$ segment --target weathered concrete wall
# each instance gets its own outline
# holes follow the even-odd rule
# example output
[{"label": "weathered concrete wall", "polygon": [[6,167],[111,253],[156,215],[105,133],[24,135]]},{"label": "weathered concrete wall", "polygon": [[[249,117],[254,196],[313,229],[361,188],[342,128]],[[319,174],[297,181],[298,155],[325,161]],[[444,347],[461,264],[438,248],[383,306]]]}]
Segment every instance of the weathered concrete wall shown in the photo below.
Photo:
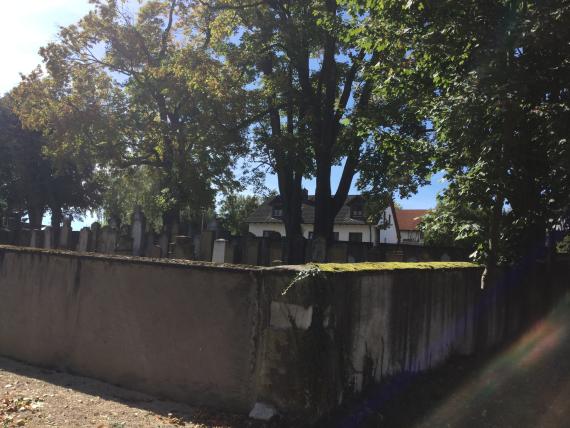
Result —
[{"label": "weathered concrete wall", "polygon": [[477,300],[480,284],[477,270],[463,269],[437,272],[423,270],[394,272],[362,276],[353,291],[352,308],[352,344],[350,356],[356,390],[360,391],[366,383],[379,382],[388,376],[399,373],[423,371],[437,366],[454,354],[472,354],[475,350],[475,337],[476,327],[473,313]]},{"label": "weathered concrete wall", "polygon": [[0,354],[39,365],[56,367],[177,400],[244,411],[249,411],[255,399],[252,378],[255,353],[255,332],[257,328],[257,283],[250,270],[212,268],[205,266],[137,261],[126,259],[1,248],[0,253]]},{"label": "weathered concrete wall", "polygon": [[[454,355],[470,355],[487,350],[507,341],[538,317],[570,287],[570,266],[563,264],[553,265],[550,274],[546,266],[539,266],[514,275],[510,273],[499,278],[492,289],[480,290],[481,267],[441,263],[414,264],[414,268],[406,268],[406,263],[388,264],[371,264],[371,269],[357,267],[352,273],[349,265],[338,265],[338,271],[325,264],[321,272],[289,287],[283,278],[264,278],[275,285],[281,281],[281,287],[263,287],[263,308],[269,305],[259,347],[260,363],[256,374],[258,394],[281,408],[294,409],[296,413],[312,412],[323,415],[349,396],[359,393],[371,384],[380,383],[400,374],[418,372],[438,367]],[[311,314],[311,323],[304,321]]]},{"label": "weathered concrete wall", "polygon": [[[265,397],[282,408],[293,408],[297,412],[318,410],[321,414],[342,401],[343,396],[360,392],[369,384],[383,381],[387,377],[400,373],[422,371],[440,365],[452,355],[474,353],[476,349],[476,331],[478,327],[474,314],[480,293],[480,267],[422,269],[407,269],[401,268],[355,272],[324,272],[293,285],[283,294],[288,285],[283,278],[267,276],[265,280],[275,285],[281,281],[281,287],[263,287],[263,307],[271,303],[260,341],[260,362],[257,375],[259,395]],[[311,323],[304,322],[310,313]]]},{"label": "weathered concrete wall", "polygon": [[258,402],[267,403],[286,413],[315,417],[324,414],[347,397],[399,373],[420,371],[438,366],[452,355],[473,353],[500,343],[528,321],[535,318],[568,287],[568,266],[555,268],[555,288],[536,280],[548,277],[542,270],[508,277],[493,290],[480,291],[480,268],[467,264],[450,263],[321,265],[314,267],[258,268],[114,256],[105,256],[0,246],[0,354],[39,365],[55,367],[165,397],[194,404],[247,412]]}]

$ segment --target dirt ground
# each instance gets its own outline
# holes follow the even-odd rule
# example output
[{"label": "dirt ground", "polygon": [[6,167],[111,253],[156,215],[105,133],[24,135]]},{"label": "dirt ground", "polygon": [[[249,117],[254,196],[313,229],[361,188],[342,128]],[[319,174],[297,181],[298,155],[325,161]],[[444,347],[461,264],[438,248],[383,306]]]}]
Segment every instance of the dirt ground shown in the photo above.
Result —
[{"label": "dirt ground", "polygon": [[260,428],[264,425],[250,420],[246,416],[223,414],[174,402],[162,401],[144,394],[113,386],[96,380],[31,366],[0,357],[0,428],[17,427],[38,427],[42,426],[114,428],[129,427],[225,427],[229,428],[244,427]]}]

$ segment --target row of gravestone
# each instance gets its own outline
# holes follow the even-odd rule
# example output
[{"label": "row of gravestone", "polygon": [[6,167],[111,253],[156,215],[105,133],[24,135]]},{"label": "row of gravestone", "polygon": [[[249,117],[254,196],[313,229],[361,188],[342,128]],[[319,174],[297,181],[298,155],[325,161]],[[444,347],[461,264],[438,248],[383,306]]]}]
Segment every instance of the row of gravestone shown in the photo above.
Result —
[{"label": "row of gravestone", "polygon": [[71,227],[71,219],[65,219],[62,225],[57,232],[50,226],[40,229],[21,229],[16,232],[3,230],[0,243],[12,244],[47,249],[58,249],[85,252],[108,254],[130,255],[157,258],[169,257],[174,258],[211,261],[214,242],[216,235],[216,231],[203,231],[195,236],[177,236],[174,230],[174,236],[163,233],[158,234],[146,230],[146,221],[143,213],[137,210],[133,216],[133,225],[119,225],[114,224],[102,226],[97,221],[89,227],[85,227],[78,231],[73,231]]}]

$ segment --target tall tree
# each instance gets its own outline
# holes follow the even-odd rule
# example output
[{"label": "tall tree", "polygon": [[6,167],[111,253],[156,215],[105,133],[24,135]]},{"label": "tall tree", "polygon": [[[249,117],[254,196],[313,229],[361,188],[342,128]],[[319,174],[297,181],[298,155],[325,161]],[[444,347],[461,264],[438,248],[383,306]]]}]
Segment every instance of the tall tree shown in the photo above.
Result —
[{"label": "tall tree", "polygon": [[[370,149],[379,150],[385,131],[397,133],[405,110],[403,96],[386,98],[387,93],[376,91],[369,75],[373,68],[388,69],[402,61],[405,53],[399,45],[397,50],[375,50],[368,46],[357,46],[355,40],[364,23],[361,17],[334,0],[321,1],[311,0],[294,1],[268,0],[259,2],[220,0],[211,2],[192,2],[194,14],[188,22],[201,28],[205,41],[230,62],[248,68],[252,74],[251,92],[258,95],[267,110],[255,129],[258,154],[278,176],[280,193],[284,206],[284,219],[287,236],[294,238],[301,235],[302,177],[316,177],[315,214],[315,236],[332,239],[334,218],[344,203],[363,158],[363,152]],[[342,172],[338,188],[333,192],[331,181],[332,167],[342,163]]]},{"label": "tall tree", "polygon": [[[148,1],[133,10],[131,2],[94,0],[95,9],[77,23],[61,30],[59,41],[51,44],[42,50],[49,76],[59,87],[58,105],[79,105],[78,112],[86,114],[93,110],[82,107],[96,106],[95,117],[86,117],[87,127],[74,134],[75,140],[83,150],[93,151],[92,158],[112,169],[121,169],[133,166],[147,166],[158,176],[164,225],[172,225],[180,222],[180,213],[187,205],[198,209],[211,205],[216,190],[236,187],[240,184],[233,178],[232,165],[244,148],[241,128],[238,123],[242,115],[239,99],[242,92],[241,75],[224,66],[219,59],[207,54],[192,34],[181,29],[177,19],[183,5],[178,1]],[[74,90],[78,83],[76,75],[91,75],[94,90],[81,94]],[[56,147],[68,147],[69,139],[61,139]],[[68,123],[64,114],[58,116],[59,123]],[[77,100],[70,99],[71,94],[83,95]],[[35,117],[43,116],[40,108]]]},{"label": "tall tree", "polygon": [[38,132],[23,129],[18,117],[10,109],[12,94],[7,98],[0,100],[0,178],[0,186],[8,209],[27,213],[31,227],[41,227],[43,216],[47,209],[51,210],[52,224],[57,230],[64,215],[82,212],[97,205],[98,189],[96,180],[81,173],[77,166],[71,162],[56,162],[46,154],[48,140]]},{"label": "tall tree", "polygon": [[480,257],[487,265],[488,278],[492,277],[496,264],[535,255],[544,244],[546,232],[568,215],[570,153],[568,139],[569,132],[570,56],[570,4],[562,0],[535,2],[520,0],[500,0],[481,2],[472,0],[459,3],[451,1],[431,2],[410,1],[406,3],[391,1],[380,2],[374,20],[389,13],[400,13],[404,18],[399,33],[408,47],[408,66],[392,77],[399,81],[412,83],[426,88],[425,106],[436,130],[439,166],[444,169],[451,186],[446,194],[447,206],[464,205],[466,213],[473,212],[482,213],[477,229],[482,235]]}]

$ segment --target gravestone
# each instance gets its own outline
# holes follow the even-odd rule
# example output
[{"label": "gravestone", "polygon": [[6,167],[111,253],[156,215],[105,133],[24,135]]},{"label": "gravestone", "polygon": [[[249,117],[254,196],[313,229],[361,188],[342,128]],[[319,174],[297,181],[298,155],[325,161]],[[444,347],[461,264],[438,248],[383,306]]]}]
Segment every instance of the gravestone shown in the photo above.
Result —
[{"label": "gravestone", "polygon": [[115,216],[111,216],[111,217],[109,220],[109,227],[114,230],[119,230],[121,223],[121,219]]},{"label": "gravestone", "polygon": [[49,226],[44,229],[43,234],[44,234],[43,245],[44,249],[53,249],[54,245],[53,238],[53,232],[52,227]]},{"label": "gravestone", "polygon": [[153,258],[157,259],[162,257],[162,251],[161,247],[157,245],[153,245],[151,248],[147,248],[147,250],[146,257]]},{"label": "gravestone", "polygon": [[121,225],[118,235],[118,238],[116,248],[116,253],[123,255],[132,255],[133,249],[133,239],[131,235],[131,229],[130,225]]},{"label": "gravestone", "polygon": [[175,240],[174,251],[174,258],[179,259],[193,259],[193,241],[191,237],[185,236],[176,236]]},{"label": "gravestone", "polygon": [[28,229],[22,229],[19,231],[18,238],[18,245],[21,246],[26,247],[30,245],[31,239],[31,231]]},{"label": "gravestone", "polygon": [[149,232],[147,233],[146,233],[144,241],[145,241],[144,251],[142,255],[146,257],[151,257],[151,253],[154,257],[154,258],[158,258],[161,256],[156,257],[156,253],[154,249],[155,245],[155,236],[154,232]]},{"label": "gravestone", "polygon": [[224,239],[217,239],[214,243],[213,254],[212,259],[211,261],[215,263],[225,263],[227,247],[228,247],[227,243],[229,242]]},{"label": "gravestone", "polygon": [[41,230],[39,229],[34,229],[31,231],[30,238],[30,244],[29,242],[30,247],[37,248],[43,248],[43,234]]},{"label": "gravestone", "polygon": [[158,245],[161,249],[161,257],[165,257],[165,258],[169,257],[169,238],[167,234],[163,232],[159,237],[158,240]]},{"label": "gravestone", "polygon": [[346,263],[348,260],[348,243],[344,242],[334,242],[329,245],[327,253],[327,261],[333,263]]},{"label": "gravestone", "polygon": [[311,251],[312,249],[311,259],[313,262],[322,263],[326,261],[327,244],[325,239],[321,237],[318,237],[312,240],[312,246]]},{"label": "gravestone", "polygon": [[91,237],[89,246],[88,251],[93,252],[99,251],[98,250],[98,244],[101,237],[101,227],[100,223],[96,222],[94,222],[91,226]]},{"label": "gravestone", "polygon": [[77,251],[82,252],[88,252],[91,247],[91,229],[87,227],[83,227],[79,233],[79,241],[77,247]]},{"label": "gravestone", "polygon": [[132,235],[132,256],[142,256],[144,247],[144,241],[146,225],[146,220],[144,215],[140,207],[137,207],[133,215]]},{"label": "gravestone", "polygon": [[62,249],[71,249],[71,235],[72,231],[71,224],[71,217],[64,217],[63,224],[60,230],[59,237],[59,243],[58,247]]},{"label": "gravestone", "polygon": [[394,249],[386,252],[386,261],[389,262],[403,262],[404,260],[404,251],[400,249]]},{"label": "gravestone", "polygon": [[0,244],[6,245],[10,245],[14,243],[13,240],[13,236],[15,232],[4,229],[0,229]]},{"label": "gravestone", "polygon": [[100,239],[98,243],[97,251],[101,253],[108,254],[115,254],[117,243],[117,239],[118,235],[117,231],[108,226],[103,226],[100,231]]},{"label": "gravestone", "polygon": [[273,239],[269,240],[269,265],[273,265],[275,261],[279,261],[282,265],[283,255],[283,249],[282,244],[283,240],[281,238],[277,239]]},{"label": "gravestone", "polygon": [[79,241],[80,231],[73,231],[71,232],[70,243],[70,249],[71,249],[75,250],[78,246]]},{"label": "gravestone", "polygon": [[176,235],[177,236],[179,236],[179,233],[180,227],[178,223],[176,223],[172,225],[170,232],[170,241],[168,242],[175,242]]},{"label": "gravestone", "polygon": [[201,233],[200,238],[200,260],[209,261],[212,259],[212,253],[214,241],[215,232],[206,230]]},{"label": "gravestone", "polygon": [[200,251],[201,239],[201,235],[199,234],[195,234],[191,236],[193,237],[193,242],[194,256],[195,260],[201,260]]},{"label": "gravestone", "polygon": [[245,256],[243,259],[243,263],[250,265],[258,265],[259,261],[259,252],[260,240],[252,237],[248,237],[245,246]]}]

